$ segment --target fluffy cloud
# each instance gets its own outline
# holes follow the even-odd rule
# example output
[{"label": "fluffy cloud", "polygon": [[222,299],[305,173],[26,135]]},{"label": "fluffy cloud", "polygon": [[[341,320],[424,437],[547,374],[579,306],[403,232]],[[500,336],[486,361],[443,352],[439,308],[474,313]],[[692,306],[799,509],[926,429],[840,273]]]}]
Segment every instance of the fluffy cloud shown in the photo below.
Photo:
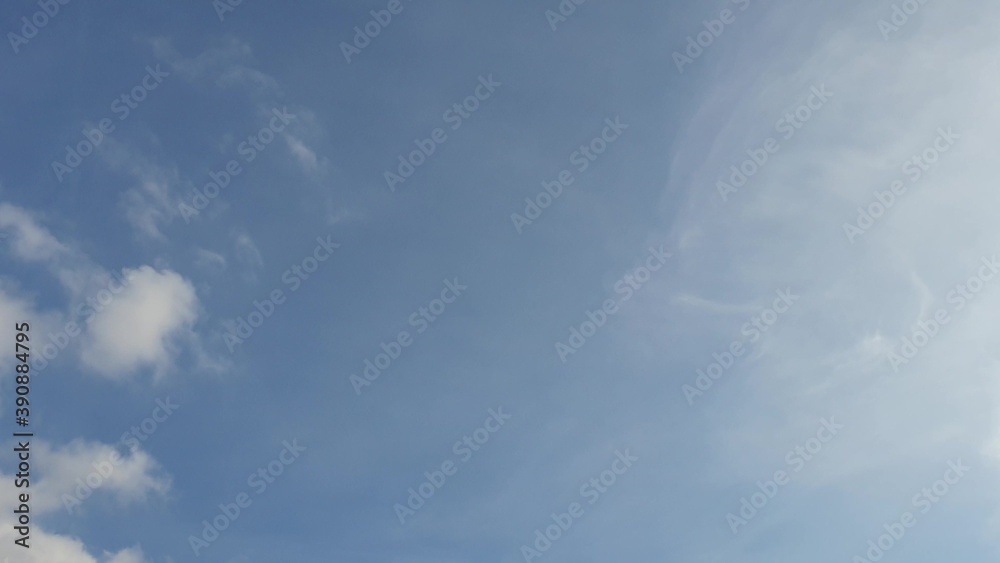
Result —
[{"label": "fluffy cloud", "polygon": [[[32,482],[32,513],[34,517],[29,541],[30,549],[20,549],[15,560],[22,563],[148,563],[140,547],[134,546],[115,552],[105,552],[98,557],[91,555],[79,539],[51,533],[40,526],[38,517],[63,510],[62,494],[72,494],[77,486],[76,479],[85,479],[87,474],[95,471],[93,464],[108,459],[114,450],[113,446],[93,442],[75,441],[64,447],[56,447],[44,442],[32,443],[33,452],[37,457],[39,471]],[[158,476],[159,465],[144,452],[136,452],[129,456],[123,456],[122,461],[92,494],[97,495],[109,495],[121,502],[141,502],[151,493],[164,494],[169,488],[169,478]],[[0,513],[0,545],[11,546],[18,535],[15,531],[13,515],[9,511]],[[0,494],[9,499],[16,498],[13,476],[0,473]]]},{"label": "fluffy cloud", "polygon": [[14,251],[20,259],[28,261],[45,261],[50,260],[67,252],[66,248],[60,243],[46,230],[38,225],[35,220],[27,211],[9,204],[0,204],[0,229],[7,231],[7,236]]},{"label": "fluffy cloud", "polygon": [[26,262],[43,264],[72,295],[79,296],[104,272],[81,253],[57,240],[39,221],[36,215],[13,205],[2,203],[0,207],[0,230],[6,235],[5,240],[13,255],[18,259]]},{"label": "fluffy cloud", "polygon": [[144,563],[147,561],[141,549],[138,546],[130,548],[124,549],[116,554],[106,554],[107,559],[106,563]]},{"label": "fluffy cloud", "polygon": [[168,270],[158,271],[147,265],[133,271],[129,285],[99,314],[92,317],[88,323],[81,356],[84,365],[103,375],[114,378],[121,378],[141,368],[152,367],[158,376],[168,372],[178,351],[178,340],[194,337],[191,328],[198,316],[199,303],[193,286],[179,274]]},{"label": "fluffy cloud", "polygon": [[86,483],[88,475],[93,474],[100,476],[100,485],[94,489],[94,494],[111,496],[122,504],[145,501],[150,494],[164,495],[169,489],[172,482],[156,461],[146,452],[138,450],[122,456],[115,446],[80,440],[75,440],[64,446],[55,447],[43,442],[33,444],[41,477],[35,485],[34,509],[44,512],[66,509],[75,512],[79,505],[75,501],[86,501],[75,492]]},{"label": "fluffy cloud", "polygon": [[[183,342],[187,342],[203,366],[212,364],[211,358],[207,358],[191,328],[198,318],[199,302],[192,284],[176,272],[144,266],[132,270],[124,269],[121,277],[129,280],[122,290],[111,274],[80,251],[60,242],[26,210],[3,203],[0,207],[0,230],[6,230],[14,256],[25,261],[42,262],[70,293],[69,314],[41,313],[32,311],[28,300],[18,296],[14,288],[0,284],[0,311],[12,318],[39,320],[54,331],[58,331],[70,320],[84,321],[84,334],[80,337],[82,365],[98,373],[113,378],[124,378],[141,369],[152,368],[157,377],[169,372]],[[0,326],[0,337],[12,329]]]},{"label": "fluffy cloud", "polygon": [[[15,554],[16,558],[12,560],[18,563],[153,563],[145,557],[141,549],[137,547],[127,548],[117,552],[104,552],[98,559],[91,555],[80,539],[51,533],[34,524],[28,549],[18,548],[19,552]],[[13,528],[13,520],[4,515],[0,519],[0,544],[7,546],[13,545],[13,541],[18,537]],[[0,474],[0,478],[7,480],[12,477]]]}]

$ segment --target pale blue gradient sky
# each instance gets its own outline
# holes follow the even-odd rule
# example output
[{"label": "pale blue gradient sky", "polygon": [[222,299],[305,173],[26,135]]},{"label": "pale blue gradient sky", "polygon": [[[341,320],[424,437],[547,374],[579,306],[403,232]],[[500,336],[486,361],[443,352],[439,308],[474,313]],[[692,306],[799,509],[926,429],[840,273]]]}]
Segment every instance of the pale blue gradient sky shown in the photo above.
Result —
[{"label": "pale blue gradient sky", "polygon": [[[585,2],[553,30],[544,13],[559,2],[458,3],[402,0],[402,11],[348,64],[340,48],[388,2],[247,2],[219,18],[211,3],[68,3],[26,43],[3,53],[0,191],[0,340],[10,343],[12,318],[31,320],[40,347],[72,320],[84,328],[33,381],[39,476],[35,544],[49,547],[15,552],[4,515],[0,551],[16,562],[516,562],[554,514],[580,501],[586,512],[540,559],[544,561],[850,562],[958,458],[974,469],[886,554],[883,561],[995,561],[998,526],[996,308],[1000,291],[990,283],[959,312],[947,295],[1000,249],[994,167],[997,142],[995,5],[984,1],[928,2],[886,39],[878,23],[893,16],[893,2]],[[960,139],[862,236],[850,243],[842,227],[900,177],[904,161],[933,144],[938,129],[952,127]],[[832,416],[844,427],[735,535],[725,519]],[[128,465],[70,515],[60,500],[110,447],[128,456]],[[953,319],[897,374],[887,359],[917,323],[943,307]],[[242,491],[253,503],[196,559],[188,540]],[[747,184],[723,201],[716,184],[771,136],[781,145]],[[449,459],[458,471],[402,526],[393,507]],[[438,128],[448,137],[393,193],[383,175]],[[413,341],[359,397],[350,379],[404,330]],[[682,390],[736,341],[747,351],[691,406]],[[51,166],[106,117],[115,129],[60,182]],[[308,449],[258,496],[246,479],[295,439]],[[618,305],[602,327],[563,363],[554,348],[610,298]],[[511,219],[566,169],[574,181],[520,234]],[[627,449],[639,459],[592,506],[580,489]],[[726,8],[734,20],[680,73],[673,56]],[[180,207],[232,160],[241,166],[227,187],[192,219]],[[132,453],[120,438],[168,398],[180,406]],[[834,94],[787,139],[775,124],[823,85]],[[225,336],[278,289],[281,303],[231,354]],[[467,462],[454,446],[500,408],[511,416]],[[617,118],[628,127],[582,172],[575,152]],[[799,298],[758,340],[745,327],[788,288]],[[617,282],[646,263],[651,246],[672,256],[626,299]],[[79,309],[125,267],[135,277],[101,314]],[[489,77],[500,85],[456,128],[446,112]],[[124,117],[113,101],[143,82],[148,66],[168,74]],[[454,280],[467,288],[420,332],[422,312]],[[38,5],[12,1],[0,9],[3,30],[16,32]],[[259,151],[242,143],[272,122],[275,109],[294,115]],[[306,277],[293,270],[314,254],[318,237],[340,245]],[[0,379],[0,413],[12,428],[12,378]],[[2,456],[1,507],[12,499],[10,456]]]}]

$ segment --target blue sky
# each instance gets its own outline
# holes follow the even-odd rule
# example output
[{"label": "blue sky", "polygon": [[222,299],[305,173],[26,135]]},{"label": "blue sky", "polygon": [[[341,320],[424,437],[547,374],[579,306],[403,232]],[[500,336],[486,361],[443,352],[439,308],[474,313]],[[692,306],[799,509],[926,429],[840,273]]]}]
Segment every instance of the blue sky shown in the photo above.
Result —
[{"label": "blue sky", "polygon": [[[304,2],[90,3],[5,2],[0,150],[0,342],[14,342],[14,322],[29,321],[32,341],[32,548],[14,546],[15,441],[5,439],[0,460],[0,556],[14,563],[346,562],[687,561],[996,561],[1000,520],[996,306],[1000,305],[995,152],[997,138],[995,5],[980,0],[806,3],[742,0],[702,2]],[[14,359],[0,356],[0,415],[14,433]]]}]

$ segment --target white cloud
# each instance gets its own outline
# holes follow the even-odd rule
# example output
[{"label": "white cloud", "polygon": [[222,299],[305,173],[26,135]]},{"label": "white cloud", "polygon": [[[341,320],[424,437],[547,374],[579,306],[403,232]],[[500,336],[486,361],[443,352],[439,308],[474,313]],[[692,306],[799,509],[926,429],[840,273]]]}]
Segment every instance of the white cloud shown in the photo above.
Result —
[{"label": "white cloud", "polygon": [[153,50],[157,57],[170,65],[171,69],[184,79],[194,83],[203,84],[209,81],[220,88],[240,87],[249,89],[254,95],[273,96],[280,91],[277,81],[271,76],[253,67],[252,48],[247,44],[231,37],[191,58],[184,58],[168,40],[162,38],[153,40]]},{"label": "white cloud", "polygon": [[140,234],[151,239],[164,240],[163,227],[170,224],[179,214],[178,206],[181,200],[175,195],[172,187],[181,184],[177,168],[160,166],[131,145],[108,138],[103,143],[99,153],[103,162],[112,169],[129,175],[136,185],[126,190],[122,195],[120,204],[127,220]]},{"label": "white cloud", "polygon": [[261,253],[251,237],[246,233],[238,233],[235,237],[236,254],[240,261],[253,267],[258,268],[263,266],[263,261]]},{"label": "white cloud", "polygon": [[[20,537],[13,528],[13,519],[9,518],[5,511],[0,520],[0,544],[4,545],[6,549],[18,549],[20,552],[15,560],[19,563],[98,563],[97,559],[87,553],[86,549],[81,540],[77,538],[56,535],[40,529],[38,525],[33,526],[28,549],[8,547],[14,545],[14,540]],[[4,480],[13,479],[7,475],[0,475]]]},{"label": "white cloud", "polygon": [[140,547],[137,546],[128,548],[122,550],[116,554],[105,553],[106,563],[145,563],[148,561],[145,557]]},{"label": "white cloud", "polygon": [[[60,242],[25,210],[8,204],[0,204],[0,229],[9,229],[8,241],[16,258],[31,262],[44,261],[45,266],[70,293],[66,314],[33,311],[29,300],[19,296],[13,284],[0,284],[0,311],[7,318],[32,319],[37,326],[57,332],[61,331],[68,320],[81,321],[80,306],[86,305],[84,333],[81,337],[81,361],[84,366],[109,377],[122,378],[141,368],[153,367],[158,377],[169,371],[180,342],[188,342],[200,366],[218,369],[219,364],[204,352],[191,328],[198,316],[199,302],[191,283],[173,271],[143,266],[132,270],[124,269],[119,279],[134,276],[117,295],[112,291],[120,286],[108,272],[81,252]],[[244,257],[259,265],[259,253],[248,236],[238,241]],[[199,260],[217,261],[223,257],[204,251],[199,254]],[[97,313],[94,303],[104,296],[112,300]],[[0,338],[6,333],[11,340],[11,326],[0,327]],[[3,357],[0,366],[10,361]]]},{"label": "white cloud", "polygon": [[27,261],[47,261],[67,253],[68,249],[61,244],[46,230],[38,225],[33,217],[26,211],[18,207],[5,203],[0,205],[0,229],[8,231],[6,239],[20,259]]},{"label": "white cloud", "polygon": [[[90,464],[109,455],[114,447],[108,445],[75,441],[64,447],[54,447],[44,442],[33,442],[32,448],[39,461],[37,465],[40,471],[31,482],[31,508],[36,518],[32,523],[28,549],[6,546],[3,551],[16,555],[17,563],[148,563],[140,547],[136,546],[113,552],[105,552],[99,557],[92,556],[80,539],[53,533],[43,528],[37,520],[38,516],[64,510],[59,497],[62,492],[74,490],[76,477],[84,477],[93,469]],[[94,494],[109,494],[125,502],[138,502],[149,492],[164,493],[169,486],[169,480],[151,475],[159,466],[146,455],[138,453],[125,457],[123,463]],[[0,511],[0,545],[14,547],[14,540],[21,536],[14,529],[15,522],[11,510]],[[0,493],[4,499],[15,499],[20,489],[15,489],[13,476],[0,473]]]},{"label": "white cloud", "polygon": [[140,368],[153,367],[158,377],[169,371],[177,351],[176,341],[192,337],[191,328],[197,319],[199,304],[194,287],[177,273],[168,270],[157,271],[147,265],[135,270],[129,284],[104,311],[89,320],[80,358],[85,366],[103,375],[114,378],[121,378]]},{"label": "white cloud", "polygon": [[342,208],[335,208],[332,204],[328,204],[328,210],[326,219],[327,225],[338,225],[345,222],[362,219],[363,214],[359,212]]},{"label": "white cloud", "polygon": [[199,266],[215,270],[222,270],[226,268],[227,262],[225,257],[218,253],[206,249],[198,248],[196,251],[195,263]]},{"label": "white cloud", "polygon": [[[87,551],[86,547],[79,538],[55,534],[44,529],[37,523],[32,526],[28,549],[7,546],[14,546],[14,540],[20,537],[13,528],[16,522],[5,513],[0,518],[0,544],[4,545],[6,549],[17,550],[15,557],[10,563],[153,563],[145,558],[140,548],[136,547],[124,549],[116,553],[104,552],[100,559],[94,557]],[[0,474],[0,479],[13,480],[12,476]]]},{"label": "white cloud", "polygon": [[5,203],[0,205],[0,230],[7,230],[9,235],[5,238],[15,257],[26,262],[43,264],[60,282],[74,298],[78,298],[88,291],[99,288],[105,274],[103,270],[78,250],[57,240],[38,220],[35,215],[18,207]]},{"label": "white cloud", "polygon": [[[87,482],[88,474],[101,475],[100,484],[93,491],[93,495],[108,495],[123,504],[145,501],[150,494],[165,495],[171,486],[171,479],[164,474],[159,464],[146,452],[139,450],[123,455],[113,445],[75,440],[64,446],[54,447],[44,442],[35,442],[32,446],[39,463],[41,477],[34,485],[33,509],[43,513],[67,509],[67,496],[86,503],[86,499],[75,496],[77,489]],[[75,503],[69,501],[75,512]]]},{"label": "white cloud", "polygon": [[[1000,111],[990,99],[997,86],[996,35],[986,23],[999,14],[995,4],[927,4],[905,32],[886,43],[875,25],[885,6],[864,7],[828,22],[823,32],[807,39],[810,49],[799,48],[796,25],[807,9],[765,13],[760,34],[771,42],[770,26],[790,30],[779,47],[790,55],[775,59],[746,48],[715,72],[677,145],[663,207],[669,214],[670,239],[684,241],[676,279],[655,281],[667,303],[740,302],[791,285],[802,299],[754,348],[760,356],[739,361],[693,406],[697,414],[712,422],[706,438],[714,458],[704,474],[725,488],[764,477],[783,465],[785,453],[808,437],[822,416],[834,416],[848,427],[795,481],[818,498],[829,490],[862,492],[844,501],[895,503],[925,485],[926,474],[951,457],[963,457],[975,466],[988,465],[978,454],[1000,450],[1000,403],[994,336],[999,332],[1000,277],[952,320],[915,359],[894,374],[886,355],[912,333],[913,323],[948,305],[947,292],[976,273],[981,257],[1000,253],[996,161],[990,154],[1000,132]],[[770,135],[780,139],[781,149],[724,204],[715,184]],[[857,219],[857,207],[867,205],[897,177],[910,187],[869,231],[851,245],[842,224]],[[802,102],[810,87],[824,83],[836,95],[787,141],[774,130],[775,121]],[[962,138],[915,184],[900,171],[904,160],[932,145],[938,128],[952,127]],[[676,307],[671,326],[655,326],[653,335],[632,335],[636,339],[670,343],[705,317]],[[707,329],[722,351],[738,332],[741,320],[721,318]],[[746,555],[735,544],[724,559],[734,560]],[[995,486],[977,499],[1000,500]],[[973,502],[956,494],[949,503]],[[677,193],[690,194],[679,205]]]},{"label": "white cloud", "polygon": [[318,170],[319,164],[316,153],[310,148],[304,144],[301,140],[290,134],[286,134],[285,139],[292,153],[307,173],[314,173]]},{"label": "white cloud", "polygon": [[141,233],[148,237],[164,241],[164,236],[160,229],[161,224],[169,222],[176,213],[176,207],[171,204],[168,184],[149,179],[140,179],[141,187],[129,190],[123,195],[123,205],[128,221]]},{"label": "white cloud", "polygon": [[251,237],[246,232],[237,232],[234,236],[235,255],[238,261],[246,267],[241,276],[249,283],[255,283],[257,279],[256,273],[263,267],[263,258],[257,246]]}]

